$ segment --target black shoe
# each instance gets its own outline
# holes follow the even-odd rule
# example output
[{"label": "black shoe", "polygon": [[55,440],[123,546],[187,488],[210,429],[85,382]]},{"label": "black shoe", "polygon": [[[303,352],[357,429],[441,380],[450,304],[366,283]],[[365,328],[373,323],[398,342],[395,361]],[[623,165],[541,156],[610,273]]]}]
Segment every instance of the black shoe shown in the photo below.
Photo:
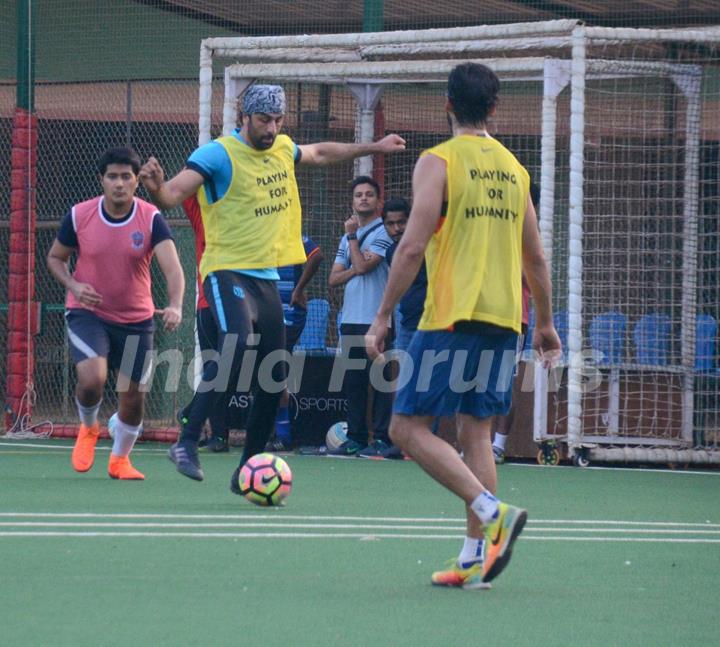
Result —
[{"label": "black shoe", "polygon": [[273,440],[266,443],[265,451],[273,453],[276,452],[287,452],[291,451],[290,443],[286,443],[280,440]]},{"label": "black shoe", "polygon": [[242,495],[239,485],[239,476],[241,467],[239,464],[233,473],[230,484],[230,491],[234,494],[238,495]]},{"label": "black shoe", "polygon": [[169,459],[175,464],[177,471],[185,476],[194,480],[201,481],[204,479],[204,474],[199,461],[197,453],[197,447],[195,443],[183,442],[177,442],[171,446],[168,452]]},{"label": "black shoe", "polygon": [[229,447],[226,439],[221,437],[217,437],[213,436],[206,441],[205,445],[205,449],[209,451],[214,453],[218,453],[229,452]]}]

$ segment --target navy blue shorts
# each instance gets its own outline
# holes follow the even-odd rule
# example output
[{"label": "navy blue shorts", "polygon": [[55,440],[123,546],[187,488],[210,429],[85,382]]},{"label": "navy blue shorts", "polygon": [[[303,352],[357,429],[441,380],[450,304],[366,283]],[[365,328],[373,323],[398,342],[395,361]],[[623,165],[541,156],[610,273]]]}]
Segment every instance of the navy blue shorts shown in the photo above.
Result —
[{"label": "navy blue shorts", "polygon": [[[91,311],[80,308],[73,308],[65,312],[68,332],[70,354],[75,364],[87,359],[102,357],[106,358],[109,368],[118,369],[135,383],[142,384],[144,376],[149,376],[152,365],[152,355],[147,355],[153,348],[154,323],[152,319],[132,324],[122,324],[101,319]],[[146,355],[148,364],[145,368]]]},{"label": "navy blue shorts", "polygon": [[516,361],[518,335],[513,331],[485,324],[482,332],[416,331],[404,356],[399,356],[401,368],[398,380],[398,391],[393,410],[396,414],[426,416],[449,416],[459,413],[482,418],[507,414],[511,405],[513,374]]}]

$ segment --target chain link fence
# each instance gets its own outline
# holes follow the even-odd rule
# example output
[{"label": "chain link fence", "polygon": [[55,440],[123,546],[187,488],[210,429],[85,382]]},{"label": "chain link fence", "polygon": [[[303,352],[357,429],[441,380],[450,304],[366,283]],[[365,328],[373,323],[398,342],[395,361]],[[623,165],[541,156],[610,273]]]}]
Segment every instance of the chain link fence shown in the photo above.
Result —
[{"label": "chain link fence", "polygon": [[[198,54],[203,37],[356,32],[375,29],[414,29],[575,18],[597,25],[622,26],[706,25],[720,23],[720,10],[713,3],[688,1],[681,12],[667,9],[666,2],[605,2],[590,10],[587,2],[461,2],[431,3],[424,0],[347,2],[275,1],[238,3],[146,0],[131,2],[77,0],[35,3],[35,110],[38,118],[37,213],[35,299],[42,304],[41,329],[35,339],[36,415],[58,422],[75,420],[73,398],[74,370],[68,356],[63,317],[64,290],[48,275],[44,260],[61,219],[71,205],[100,193],[95,163],[108,146],[131,145],[142,157],[157,156],[170,177],[180,170],[198,140]],[[298,173],[307,232],[323,249],[326,261],[307,291],[309,298],[327,298],[332,305],[326,344],[337,343],[336,315],[343,291],[329,292],[327,278],[350,206],[349,184],[354,170],[350,163]],[[408,86],[388,88],[383,99],[385,132],[397,132],[409,140],[408,152],[385,161],[385,195],[410,197],[411,170],[419,151],[446,138],[447,129],[441,107],[443,88],[439,85],[420,88]],[[7,336],[11,137],[17,85],[16,44],[19,31],[13,2],[0,7],[0,366],[6,366]],[[300,143],[328,139],[353,142],[356,103],[345,87],[286,84],[288,99],[287,133]],[[540,169],[540,136],[526,116],[539,114],[542,96],[523,91],[513,98],[511,89],[494,132],[535,175]],[[188,282],[183,323],[177,334],[156,333],[157,349],[179,348],[188,363],[193,353],[193,297],[195,262],[192,232],[180,208],[168,213]],[[172,425],[174,413],[191,391],[184,379],[178,392],[165,393],[162,366],[147,404],[147,425]],[[213,136],[221,134],[222,64],[215,64]],[[164,281],[154,266],[154,295],[158,306],[165,303]],[[702,286],[710,299],[717,295],[716,283]],[[703,264],[714,266],[713,250],[705,250]],[[107,392],[107,414],[115,407],[114,393]],[[6,401],[4,378],[0,382],[0,401]]]}]

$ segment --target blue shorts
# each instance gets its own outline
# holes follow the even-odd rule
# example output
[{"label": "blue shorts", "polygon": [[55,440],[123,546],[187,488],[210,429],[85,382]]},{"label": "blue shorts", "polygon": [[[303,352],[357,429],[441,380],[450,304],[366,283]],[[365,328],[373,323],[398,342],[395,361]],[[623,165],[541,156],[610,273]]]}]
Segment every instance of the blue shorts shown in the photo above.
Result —
[{"label": "blue shorts", "polygon": [[482,332],[416,331],[405,355],[399,357],[401,367],[398,383],[399,387],[393,410],[396,414],[426,416],[449,416],[459,413],[482,418],[507,414],[511,405],[513,374],[516,361],[518,336],[515,332],[486,324]]},{"label": "blue shorts", "polygon": [[[145,355],[153,349],[153,340],[154,324],[152,319],[132,324],[123,324],[102,319],[89,310],[74,308],[65,312],[68,333],[70,354],[75,364],[87,359],[101,357],[106,358],[109,367],[118,369],[135,383],[142,384],[144,376],[149,376],[152,358]],[[145,368],[146,358],[149,364]]]}]

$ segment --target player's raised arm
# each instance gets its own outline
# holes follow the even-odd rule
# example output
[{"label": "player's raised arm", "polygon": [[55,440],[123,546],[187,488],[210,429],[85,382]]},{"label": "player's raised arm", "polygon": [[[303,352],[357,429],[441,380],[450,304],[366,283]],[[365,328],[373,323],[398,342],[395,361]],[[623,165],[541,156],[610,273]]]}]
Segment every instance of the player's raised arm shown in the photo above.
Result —
[{"label": "player's raised arm", "polygon": [[187,198],[197,192],[204,180],[202,175],[196,171],[185,168],[171,180],[165,181],[164,171],[157,159],[151,156],[141,168],[139,173],[139,177],[154,203],[161,209],[169,209],[179,205]]},{"label": "player's raised arm", "polygon": [[300,164],[321,166],[354,159],[358,157],[375,154],[388,154],[405,151],[405,140],[397,134],[389,134],[377,142],[363,143],[351,143],[323,142],[299,146],[301,154]]}]

